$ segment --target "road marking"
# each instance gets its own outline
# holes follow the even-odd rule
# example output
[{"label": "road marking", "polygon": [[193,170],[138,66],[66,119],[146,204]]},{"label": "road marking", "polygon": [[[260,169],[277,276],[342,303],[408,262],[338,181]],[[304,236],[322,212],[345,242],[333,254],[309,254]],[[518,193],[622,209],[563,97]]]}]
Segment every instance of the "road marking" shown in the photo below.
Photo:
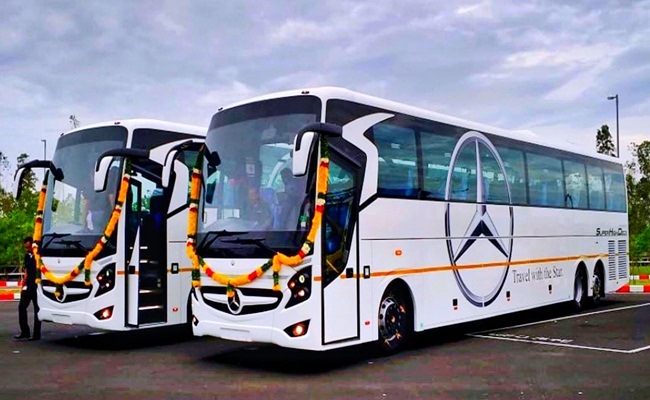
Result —
[{"label": "road marking", "polygon": [[564,347],[581,349],[601,351],[617,353],[629,354],[641,351],[650,347],[638,349],[630,350],[626,350],[605,348],[601,348],[597,347],[576,345],[561,343],[557,343],[513,338],[505,337],[501,337],[486,335],[472,334],[468,334],[467,336],[479,338],[498,340],[510,341],[546,345],[560,347]]},{"label": "road marking", "polygon": [[641,304],[610,309],[568,316],[530,323],[495,329],[466,334],[466,336],[485,339],[499,340],[517,342],[572,348],[626,354],[635,354],[646,350],[650,350],[650,346],[646,346],[634,349],[628,350],[569,344],[574,340],[572,339],[542,338],[545,340],[536,340],[541,338],[535,336],[512,334],[497,334],[497,332],[553,322],[618,311],[650,306],[650,302]]},{"label": "road marking", "polygon": [[523,324],[506,327],[502,328],[492,329],[471,333],[470,335],[476,335],[491,332],[497,332],[505,330],[513,329],[530,326],[542,324],[564,320],[577,318],[594,315],[607,313],[611,312],[650,306],[650,303],[644,303],[642,304],[622,307],[580,314],[567,316],[563,317]]}]

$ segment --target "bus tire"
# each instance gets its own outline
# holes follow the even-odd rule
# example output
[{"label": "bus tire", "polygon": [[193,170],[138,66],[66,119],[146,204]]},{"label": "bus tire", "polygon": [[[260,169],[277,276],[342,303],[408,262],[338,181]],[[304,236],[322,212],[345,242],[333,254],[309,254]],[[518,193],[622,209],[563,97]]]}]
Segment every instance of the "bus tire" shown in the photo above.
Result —
[{"label": "bus tire", "polygon": [[412,332],[412,324],[413,318],[411,302],[406,290],[399,285],[391,285],[385,292],[379,305],[378,316],[379,349],[384,354],[392,354],[397,352],[404,347]]},{"label": "bus tire", "polygon": [[604,287],[604,277],[602,265],[598,264],[595,269],[592,284],[592,292],[593,294],[591,298],[591,302],[593,306],[598,306],[602,300],[605,296]]},{"label": "bus tire", "polygon": [[186,320],[183,326],[183,335],[189,338],[193,338],[193,327],[192,323],[193,323],[192,300],[192,291],[195,289],[192,289],[189,295],[187,300],[186,311]]},{"label": "bus tire", "polygon": [[586,303],[587,295],[587,291],[586,276],[584,268],[580,264],[576,272],[574,283],[573,306],[576,311],[581,310],[585,307]]}]

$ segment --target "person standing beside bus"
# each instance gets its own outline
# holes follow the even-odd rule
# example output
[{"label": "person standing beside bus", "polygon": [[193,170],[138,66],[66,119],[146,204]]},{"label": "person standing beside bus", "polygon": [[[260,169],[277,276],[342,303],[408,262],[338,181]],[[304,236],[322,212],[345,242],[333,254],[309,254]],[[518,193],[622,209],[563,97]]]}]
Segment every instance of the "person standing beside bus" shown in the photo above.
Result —
[{"label": "person standing beside bus", "polygon": [[[32,250],[32,237],[26,237],[23,241],[25,251],[24,262],[24,271],[23,284],[19,304],[19,322],[21,333],[13,337],[19,340],[29,339],[31,341],[40,340],[41,334],[41,323],[38,317],[38,313],[39,309],[37,301],[36,266],[36,262]],[[33,302],[34,320],[34,329],[33,334],[30,338],[30,328],[27,319],[27,309],[30,302]]]}]

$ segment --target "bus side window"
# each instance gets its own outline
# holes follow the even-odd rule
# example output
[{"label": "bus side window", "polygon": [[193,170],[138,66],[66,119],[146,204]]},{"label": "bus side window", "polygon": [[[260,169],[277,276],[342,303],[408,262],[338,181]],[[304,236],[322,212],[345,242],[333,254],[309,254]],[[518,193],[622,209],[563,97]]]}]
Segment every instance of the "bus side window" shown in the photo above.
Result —
[{"label": "bus side window", "polygon": [[605,167],[604,172],[605,189],[606,199],[606,206],[608,211],[626,211],[625,198],[625,190],[624,177],[622,171],[616,171]]},{"label": "bus side window", "polygon": [[476,195],[477,169],[476,158],[476,146],[473,142],[460,150],[452,175],[451,190],[451,200],[471,201],[474,202],[477,200]]},{"label": "bus side window", "polygon": [[566,197],[565,199],[566,207],[571,208],[581,208],[583,209],[588,207],[587,198],[587,183],[585,165],[582,163],[567,160],[563,160],[564,170],[564,178],[566,190]]},{"label": "bus side window", "polygon": [[381,195],[412,198],[417,197],[418,192],[417,181],[417,158],[415,132],[411,129],[385,123],[379,123],[372,128],[372,138],[377,148],[379,157],[378,184],[378,193]]},{"label": "bus side window", "polygon": [[526,191],[525,168],[524,155],[523,151],[514,149],[496,146],[503,163],[510,189],[513,204],[526,204],[528,203]]},{"label": "bus side window", "polygon": [[507,186],[505,176],[501,171],[497,160],[484,144],[480,144],[479,147],[482,169],[482,175],[485,198],[484,200],[489,203],[504,204],[509,204],[509,200]]},{"label": "bus side window", "polygon": [[589,203],[590,209],[597,210],[605,210],[605,199],[604,192],[603,173],[601,167],[592,165],[588,165],[587,168],[588,179],[589,195]]},{"label": "bus side window", "polygon": [[534,205],[560,207],[564,207],[564,193],[562,172],[562,168],[560,159],[531,153],[527,153],[527,164],[529,180],[530,203]]},{"label": "bus side window", "polygon": [[455,137],[428,132],[420,131],[420,140],[422,151],[424,180],[423,178],[423,194],[425,198],[432,199],[444,199],[448,173],[451,156],[457,140]]}]

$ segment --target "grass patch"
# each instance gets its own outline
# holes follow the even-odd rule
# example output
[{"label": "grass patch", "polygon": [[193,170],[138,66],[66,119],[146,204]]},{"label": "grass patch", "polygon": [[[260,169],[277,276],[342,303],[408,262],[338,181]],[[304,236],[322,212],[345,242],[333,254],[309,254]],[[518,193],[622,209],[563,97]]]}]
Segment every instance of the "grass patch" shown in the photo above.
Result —
[{"label": "grass patch", "polygon": [[650,266],[631,266],[630,269],[630,273],[631,275],[650,274]]},{"label": "grass patch", "polygon": [[650,285],[650,280],[630,280],[630,283],[628,284],[635,285]]}]

